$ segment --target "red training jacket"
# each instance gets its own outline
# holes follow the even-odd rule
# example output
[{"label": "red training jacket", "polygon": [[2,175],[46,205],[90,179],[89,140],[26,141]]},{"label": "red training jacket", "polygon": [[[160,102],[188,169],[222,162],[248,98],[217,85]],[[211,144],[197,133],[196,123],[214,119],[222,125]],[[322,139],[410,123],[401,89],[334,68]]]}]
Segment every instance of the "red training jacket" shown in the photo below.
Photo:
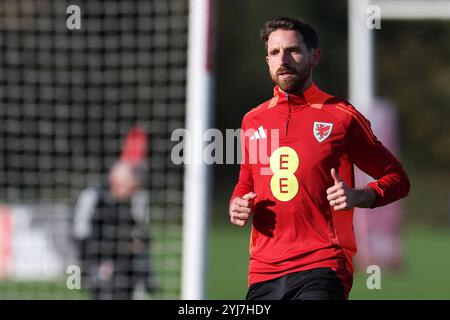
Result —
[{"label": "red training jacket", "polygon": [[[353,269],[352,258],[356,252],[356,247],[353,228],[353,210],[335,212],[328,202],[326,190],[335,184],[330,172],[333,167],[350,187],[354,187],[354,164],[377,181],[368,184],[375,191],[377,198],[374,207],[383,206],[406,196],[410,187],[408,178],[400,163],[375,137],[367,119],[345,100],[336,98],[320,90],[314,83],[300,96],[284,93],[276,86],[274,90],[274,97],[248,112],[243,118],[242,127],[245,134],[241,135],[243,161],[240,167],[239,179],[231,198],[240,197],[251,191],[256,193],[249,251],[250,257],[248,285],[276,278],[289,273],[320,267],[331,267],[341,280],[348,296],[353,280]],[[279,141],[279,147],[270,153],[275,140]],[[272,135],[273,129],[278,129],[279,139]],[[261,153],[263,143],[267,145],[267,153]]]}]

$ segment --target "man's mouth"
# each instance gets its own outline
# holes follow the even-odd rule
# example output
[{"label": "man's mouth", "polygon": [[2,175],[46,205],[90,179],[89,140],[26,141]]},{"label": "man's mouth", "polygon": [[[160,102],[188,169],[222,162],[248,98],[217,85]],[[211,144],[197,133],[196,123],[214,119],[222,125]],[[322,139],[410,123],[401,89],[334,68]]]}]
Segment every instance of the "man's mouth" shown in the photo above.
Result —
[{"label": "man's mouth", "polygon": [[279,73],[278,76],[281,79],[285,79],[292,78],[296,76],[296,74],[292,72],[281,72],[283,73]]},{"label": "man's mouth", "polygon": [[281,70],[283,71],[278,71],[277,74],[277,76],[291,76],[296,74],[295,71],[291,70]]}]

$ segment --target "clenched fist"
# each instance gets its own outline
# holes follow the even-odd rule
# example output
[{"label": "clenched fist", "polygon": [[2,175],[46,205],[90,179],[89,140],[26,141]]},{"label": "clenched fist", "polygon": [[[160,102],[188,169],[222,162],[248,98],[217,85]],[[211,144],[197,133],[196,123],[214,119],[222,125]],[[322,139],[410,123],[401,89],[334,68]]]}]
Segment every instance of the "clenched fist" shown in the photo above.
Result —
[{"label": "clenched fist", "polygon": [[229,210],[230,219],[231,223],[240,226],[245,226],[250,216],[253,212],[254,199],[258,196],[252,192],[246,194],[242,197],[237,197],[233,199],[230,205]]}]

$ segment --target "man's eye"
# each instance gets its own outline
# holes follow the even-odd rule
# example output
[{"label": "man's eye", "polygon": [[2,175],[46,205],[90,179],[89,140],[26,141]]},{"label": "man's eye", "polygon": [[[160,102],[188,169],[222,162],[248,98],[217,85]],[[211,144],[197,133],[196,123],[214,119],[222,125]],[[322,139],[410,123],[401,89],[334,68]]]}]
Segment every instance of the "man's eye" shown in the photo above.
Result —
[{"label": "man's eye", "polygon": [[278,52],[278,51],[272,51],[271,50],[270,55],[273,56],[279,53]]}]

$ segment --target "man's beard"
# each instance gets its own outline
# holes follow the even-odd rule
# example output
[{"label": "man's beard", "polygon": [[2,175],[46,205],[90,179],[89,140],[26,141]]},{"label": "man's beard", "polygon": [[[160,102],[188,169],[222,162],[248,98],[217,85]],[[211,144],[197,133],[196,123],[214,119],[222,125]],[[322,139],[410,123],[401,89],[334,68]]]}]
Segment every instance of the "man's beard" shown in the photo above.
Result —
[{"label": "man's beard", "polygon": [[[275,73],[271,75],[271,77],[275,84],[279,86],[284,92],[289,93],[300,93],[311,74],[312,68],[309,63],[299,70],[298,71],[293,68],[287,67],[280,67]],[[279,79],[280,74],[288,74],[293,75],[287,79]]]}]

